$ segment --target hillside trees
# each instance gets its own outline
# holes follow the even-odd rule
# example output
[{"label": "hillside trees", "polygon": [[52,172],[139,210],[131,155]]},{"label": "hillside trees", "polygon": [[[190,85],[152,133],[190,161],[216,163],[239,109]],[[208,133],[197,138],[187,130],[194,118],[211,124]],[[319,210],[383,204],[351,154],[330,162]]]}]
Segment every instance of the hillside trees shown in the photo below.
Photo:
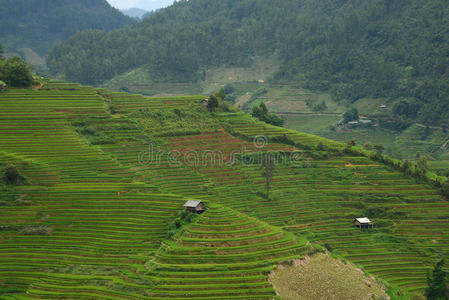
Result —
[{"label": "hillside trees", "polygon": [[110,30],[119,28],[135,22],[132,18],[125,16],[116,9],[110,6],[106,0],[80,0],[76,1],[66,0],[0,0],[0,27],[1,25],[0,37],[7,51],[15,52],[21,48],[31,48],[40,55],[46,54],[55,43],[68,38],[72,35],[81,30],[92,29]]},{"label": "hillside trees", "polygon": [[252,109],[251,115],[256,118],[266,123],[271,124],[277,126],[283,126],[284,122],[284,120],[280,117],[274,114],[269,114],[268,109],[264,103],[262,103],[258,106],[254,106]]},{"label": "hillside trees", "polygon": [[359,120],[359,113],[357,109],[355,108],[354,108],[349,111],[345,112],[343,116],[344,122],[347,123],[351,121],[355,121]]},{"label": "hillside trees", "polygon": [[330,92],[334,100],[353,103],[364,97],[403,99],[393,110],[396,116],[429,124],[442,124],[449,123],[449,19],[449,7],[444,0],[399,0],[394,2],[386,0],[349,0],[341,1],[319,0],[258,0],[192,0],[176,2],[173,6],[156,13],[139,24],[99,36],[81,33],[55,48],[48,57],[51,71],[64,75],[68,80],[89,83],[98,83],[134,68],[143,66],[158,81],[188,82],[202,80],[206,69],[212,66],[246,66],[251,64],[255,56],[276,56],[283,62],[280,70],[274,76],[273,81],[299,83],[302,87]]}]

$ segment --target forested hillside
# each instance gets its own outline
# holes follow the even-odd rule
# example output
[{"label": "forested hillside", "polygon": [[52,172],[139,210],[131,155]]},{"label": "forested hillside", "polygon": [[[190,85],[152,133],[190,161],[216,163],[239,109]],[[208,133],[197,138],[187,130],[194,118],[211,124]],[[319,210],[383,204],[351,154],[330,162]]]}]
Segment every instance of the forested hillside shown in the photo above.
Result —
[{"label": "forested hillside", "polygon": [[21,48],[31,48],[40,55],[45,55],[55,43],[68,38],[79,30],[91,29],[112,30],[134,22],[131,18],[125,16],[117,10],[113,8],[104,0],[79,0],[75,1],[65,0],[0,0],[0,41],[4,45],[7,52],[15,52]]},{"label": "forested hillside", "polygon": [[251,65],[255,56],[275,56],[283,62],[280,71],[273,77],[276,82],[299,82],[303,87],[330,92],[335,100],[353,102],[363,97],[384,97],[403,98],[406,108],[397,110],[397,116],[430,124],[441,124],[449,120],[449,87],[447,83],[448,73],[449,35],[448,8],[444,0],[411,1],[365,0],[332,1],[328,0],[279,0],[275,1],[261,0],[192,0],[178,2],[134,26],[109,33],[93,31],[80,33],[53,50],[50,56],[49,65],[53,72],[61,74],[70,80],[97,84],[126,71],[143,66],[151,73],[155,81],[195,81],[203,78],[205,69],[216,65],[237,66]]}]

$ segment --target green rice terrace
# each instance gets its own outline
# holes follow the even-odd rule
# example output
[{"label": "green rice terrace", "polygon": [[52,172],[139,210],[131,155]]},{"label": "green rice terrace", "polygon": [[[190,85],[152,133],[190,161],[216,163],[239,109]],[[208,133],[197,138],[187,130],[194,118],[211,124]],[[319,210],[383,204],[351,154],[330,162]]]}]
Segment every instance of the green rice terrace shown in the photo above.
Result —
[{"label": "green rice terrace", "polygon": [[[12,89],[0,94],[0,169],[13,164],[24,178],[24,184],[0,186],[0,299],[280,299],[268,278],[277,265],[320,251],[328,251],[334,256],[353,264],[386,285],[392,299],[409,299],[423,294],[427,284],[426,278],[436,262],[449,254],[449,203],[430,182],[416,179],[380,162],[374,153],[315,136],[265,124],[233,108],[211,113],[199,103],[205,96],[152,98],[54,81],[47,81],[37,89]],[[278,154],[280,164],[275,168],[269,201],[265,196],[265,180],[256,159],[263,153]],[[183,205],[188,200],[201,200],[208,209],[200,215],[185,212]],[[359,230],[352,221],[358,217],[368,217],[376,224],[373,229]]]}]

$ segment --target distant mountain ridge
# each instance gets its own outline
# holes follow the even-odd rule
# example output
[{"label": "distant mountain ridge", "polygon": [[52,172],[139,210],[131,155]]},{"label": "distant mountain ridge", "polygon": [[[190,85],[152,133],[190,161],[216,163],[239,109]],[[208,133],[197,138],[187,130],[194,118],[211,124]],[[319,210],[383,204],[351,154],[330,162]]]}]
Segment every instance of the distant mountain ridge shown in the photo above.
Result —
[{"label": "distant mountain ridge", "polygon": [[149,11],[138,8],[131,8],[127,9],[122,9],[121,12],[126,15],[130,17],[135,18],[141,19],[142,17],[148,13],[149,13]]},{"label": "distant mountain ridge", "polygon": [[0,0],[0,42],[5,48],[6,52],[17,52],[17,49],[24,48],[28,48],[32,49],[41,56],[46,54],[56,43],[69,37],[80,30],[93,29],[97,29],[109,31],[134,22],[132,19],[124,15],[116,9],[110,6],[108,2],[104,0],[79,0],[75,1],[69,0]]},{"label": "distant mountain ridge", "polygon": [[150,12],[158,9],[170,6],[176,0],[142,0],[138,2],[134,7],[146,10]]}]

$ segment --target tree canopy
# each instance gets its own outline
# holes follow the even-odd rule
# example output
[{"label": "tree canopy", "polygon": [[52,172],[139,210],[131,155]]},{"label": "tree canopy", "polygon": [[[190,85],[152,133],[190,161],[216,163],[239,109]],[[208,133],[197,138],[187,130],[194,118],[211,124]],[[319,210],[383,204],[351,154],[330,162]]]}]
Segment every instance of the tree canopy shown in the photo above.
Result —
[{"label": "tree canopy", "polygon": [[110,30],[119,28],[125,25],[136,21],[124,15],[114,8],[110,6],[106,0],[79,0],[75,1],[69,0],[0,0],[0,39],[8,52],[14,52],[18,49],[23,48],[31,48],[40,55],[45,55],[55,43],[68,38],[75,33],[81,30],[92,29]]},{"label": "tree canopy", "polygon": [[29,67],[24,60],[18,57],[14,57],[9,59],[5,60],[0,59],[0,80],[5,82],[8,86],[17,87],[28,87],[32,85],[33,81],[33,76],[31,71]]},{"label": "tree canopy", "polygon": [[212,66],[249,66],[256,56],[277,56],[282,62],[281,69],[274,75],[273,82],[295,82],[306,88],[323,91],[330,91],[334,100],[352,103],[363,97],[403,98],[405,102],[394,111],[403,117],[429,124],[449,123],[449,7],[445,0],[338,0],[192,0],[177,2],[172,6],[153,14],[140,23],[108,33],[101,31],[81,32],[52,50],[49,56],[49,66],[52,71],[65,76],[68,80],[96,84],[137,67],[144,67],[156,80],[177,82],[196,81],[203,78],[206,69]]}]

